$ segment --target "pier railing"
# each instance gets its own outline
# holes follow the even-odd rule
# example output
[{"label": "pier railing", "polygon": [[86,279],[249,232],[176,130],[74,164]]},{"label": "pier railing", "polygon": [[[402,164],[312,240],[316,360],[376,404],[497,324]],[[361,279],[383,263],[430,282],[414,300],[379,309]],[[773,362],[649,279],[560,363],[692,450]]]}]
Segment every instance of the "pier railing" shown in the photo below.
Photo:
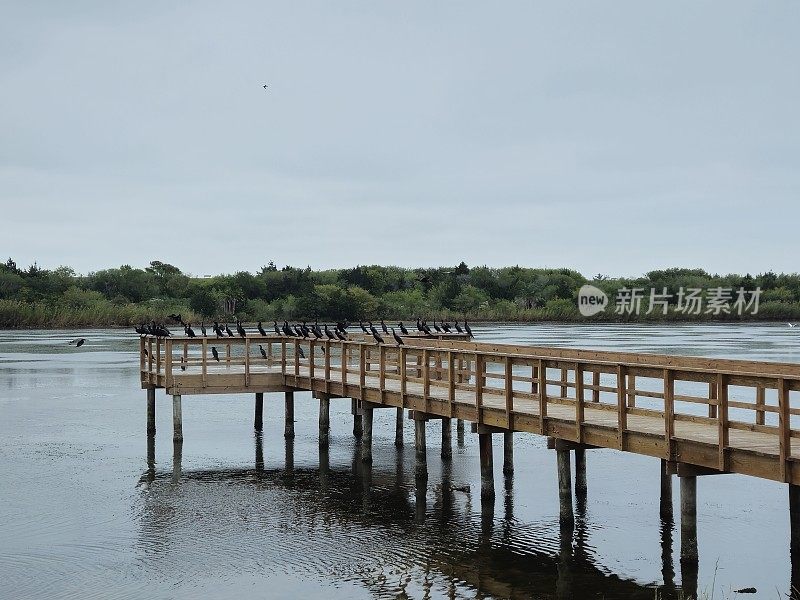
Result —
[{"label": "pier railing", "polygon": [[157,338],[143,335],[140,341],[140,367],[143,386],[165,387],[170,394],[232,393],[258,390],[302,389],[394,406],[402,406],[435,415],[460,417],[501,429],[531,431],[577,443],[617,448],[702,465],[724,472],[733,470],[784,481],[800,480],[800,472],[793,474],[792,440],[800,437],[796,396],[800,388],[800,366],[792,364],[532,347],[407,337],[403,346],[366,340],[344,341],[301,339],[272,335],[241,338]]}]

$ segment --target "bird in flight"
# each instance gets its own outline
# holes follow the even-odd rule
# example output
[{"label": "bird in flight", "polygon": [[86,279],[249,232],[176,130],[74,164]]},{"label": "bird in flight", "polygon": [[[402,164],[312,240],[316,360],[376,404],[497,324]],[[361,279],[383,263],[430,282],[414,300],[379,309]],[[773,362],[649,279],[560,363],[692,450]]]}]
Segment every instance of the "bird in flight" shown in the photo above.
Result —
[{"label": "bird in flight", "polygon": [[269,87],[268,86],[267,84],[264,84],[263,87],[265,90]]},{"label": "bird in flight", "polygon": [[86,342],[85,338],[79,338],[69,342],[69,345],[73,345],[73,343],[76,347],[80,347]]}]

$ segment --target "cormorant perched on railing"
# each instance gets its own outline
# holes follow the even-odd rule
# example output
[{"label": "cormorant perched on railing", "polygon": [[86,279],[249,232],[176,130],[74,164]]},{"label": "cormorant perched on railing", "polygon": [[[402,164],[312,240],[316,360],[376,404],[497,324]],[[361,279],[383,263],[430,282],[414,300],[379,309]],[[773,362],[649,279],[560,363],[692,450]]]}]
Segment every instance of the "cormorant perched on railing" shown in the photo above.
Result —
[{"label": "cormorant perched on railing", "polygon": [[236,327],[237,331],[242,338],[246,337],[246,332],[241,323],[239,319],[237,317],[236,322]]},{"label": "cormorant perched on railing", "polygon": [[328,325],[326,323],[324,327],[324,332],[327,337],[331,340],[335,340],[337,339],[334,333],[333,333],[328,329]]},{"label": "cormorant perched on railing", "polygon": [[439,325],[438,326],[434,318],[433,322],[433,326],[437,333],[441,333],[442,331],[442,330]]},{"label": "cormorant perched on railing", "polygon": [[259,344],[259,349],[261,354],[264,359],[267,359],[267,354],[261,344]]},{"label": "cormorant perched on railing", "polygon": [[234,336],[231,329],[229,327],[227,323],[225,325],[225,331],[228,337],[232,337]]},{"label": "cormorant perched on railing", "polygon": [[314,335],[316,339],[319,339],[323,337],[323,335],[317,323],[315,323],[315,324],[311,326],[310,330],[313,335]]},{"label": "cormorant perched on railing", "polygon": [[206,337],[207,335],[206,329],[204,325],[204,322],[201,321],[200,330],[201,328],[201,333],[203,337]]},{"label": "cormorant perched on railing", "polygon": [[454,325],[458,333],[463,333],[463,330],[460,325],[459,325],[457,320],[456,320]]},{"label": "cormorant perched on railing", "polygon": [[428,336],[433,337],[433,333],[428,325],[423,321],[422,324],[422,331]]},{"label": "cormorant perched on railing", "polygon": [[277,323],[277,321],[274,321],[274,330],[277,335],[281,335],[281,331]]},{"label": "cormorant perched on railing", "polygon": [[145,324],[141,324],[139,325],[135,325],[134,328],[135,332],[140,335],[146,335],[148,332],[147,326]]},{"label": "cormorant perched on railing", "polygon": [[400,346],[404,345],[404,343],[399,335],[396,333],[394,328],[392,328],[392,334],[397,344]]},{"label": "cormorant perched on railing", "polygon": [[217,321],[213,321],[213,329],[216,334],[217,338],[219,338],[223,337],[224,333],[222,329],[222,328]]},{"label": "cormorant perched on railing", "polygon": [[348,339],[346,333],[343,333],[338,327],[334,329],[334,333],[339,340],[343,341],[347,341]]},{"label": "cormorant perched on railing", "polygon": [[464,321],[464,328],[466,332],[470,338],[474,337],[474,336],[471,329],[468,324],[466,318]]},{"label": "cormorant perched on railing", "polygon": [[441,325],[442,328],[444,332],[449,333],[451,333],[450,327],[446,322],[442,322]]},{"label": "cormorant perched on railing", "polygon": [[290,337],[294,337],[294,334],[289,326],[287,321],[284,321],[284,323],[282,329],[283,334]]},{"label": "cormorant perched on railing", "polygon": [[424,329],[420,320],[420,318],[417,318],[416,323],[417,330],[420,332],[424,332]]},{"label": "cormorant perched on railing", "polygon": [[257,324],[257,328],[261,336],[265,336],[267,335],[262,325],[262,322],[259,320]]},{"label": "cormorant perched on railing", "polygon": [[220,359],[219,358],[218,352],[216,348],[212,346],[211,349],[213,357],[218,363]]},{"label": "cormorant perched on railing", "polygon": [[381,319],[380,324],[381,322],[382,329],[385,334],[388,334],[389,332],[387,327],[383,319]]},{"label": "cormorant perched on railing", "polygon": [[368,329],[366,327],[361,320],[360,322],[359,320],[359,325],[363,331],[365,333],[369,333]]},{"label": "cormorant perched on railing", "polygon": [[378,344],[383,344],[384,342],[383,338],[380,336],[374,326],[372,327],[371,328],[371,332],[374,338]]},{"label": "cormorant perched on railing", "polygon": [[296,337],[304,337],[299,325],[296,324],[292,326],[293,331]]},{"label": "cormorant perched on railing", "polygon": [[399,327],[401,331],[404,335],[409,335],[409,333],[407,329],[404,325],[402,321],[399,323]]},{"label": "cormorant perched on railing", "polygon": [[195,338],[196,336],[195,332],[194,331],[191,326],[191,322],[185,326],[185,333],[191,338]]}]

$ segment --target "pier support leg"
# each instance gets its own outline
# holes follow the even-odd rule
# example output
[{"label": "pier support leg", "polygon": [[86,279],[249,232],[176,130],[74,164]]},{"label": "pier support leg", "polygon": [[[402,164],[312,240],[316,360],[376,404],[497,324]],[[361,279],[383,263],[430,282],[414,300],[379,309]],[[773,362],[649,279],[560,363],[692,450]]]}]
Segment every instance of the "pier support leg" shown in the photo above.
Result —
[{"label": "pier support leg", "polygon": [[173,395],[173,420],[174,432],[173,439],[175,442],[179,442],[183,441],[182,424],[181,395]]},{"label": "pier support leg", "polygon": [[680,478],[680,497],[681,519],[680,527],[681,531],[681,563],[697,563],[698,559],[697,531],[696,516],[696,476],[685,476]]},{"label": "pier support leg", "polygon": [[559,518],[562,523],[570,523],[574,522],[574,517],[572,499],[570,457],[568,449],[556,449],[559,492]]},{"label": "pier support leg", "polygon": [[662,519],[673,519],[672,487],[672,476],[667,469],[667,461],[662,459],[661,461],[660,488],[660,515]]},{"label": "pier support leg", "polygon": [[319,406],[319,443],[326,445],[329,443],[329,422],[330,417],[329,413],[330,405],[330,397],[326,394],[322,394],[319,398],[320,405]]},{"label": "pier support leg", "polygon": [[452,456],[452,427],[450,418],[441,418],[442,430],[441,453],[441,458],[445,460],[450,460]]},{"label": "pier support leg", "polygon": [[510,476],[514,471],[514,460],[513,437],[513,432],[503,432],[504,444],[504,454],[503,473]]},{"label": "pier support leg", "polygon": [[154,436],[156,432],[155,417],[155,413],[156,407],[155,403],[156,391],[154,387],[150,387],[146,389],[147,397],[147,436]]},{"label": "pier support leg", "polygon": [[456,423],[457,443],[459,447],[464,447],[464,421],[461,419],[457,419]]},{"label": "pier support leg", "polygon": [[262,431],[263,427],[263,393],[255,393],[255,403],[254,426],[255,431]]},{"label": "pier support leg", "polygon": [[586,452],[585,448],[576,448],[574,452],[575,466],[575,493],[576,497],[581,496],[586,496],[588,489],[586,475]]},{"label": "pier support leg", "polygon": [[479,441],[480,468],[481,476],[481,499],[494,499],[495,495],[494,484],[493,464],[492,443],[492,438],[490,433],[478,433]]},{"label": "pier support leg", "polygon": [[361,453],[362,461],[366,463],[372,463],[372,444],[373,422],[373,416],[374,410],[372,404],[368,402],[362,402],[362,416],[363,434],[361,448]]},{"label": "pier support leg", "polygon": [[415,419],[415,443],[416,465],[416,477],[422,479],[427,479],[428,475],[427,468],[426,437],[426,421],[423,419]]},{"label": "pier support leg", "polygon": [[358,402],[356,399],[351,399],[351,412],[353,416],[353,436],[356,438],[361,438],[363,433],[363,420],[362,415],[359,411]]},{"label": "pier support leg", "polygon": [[396,409],[395,437],[395,446],[399,448],[403,446],[404,410],[401,406]]},{"label": "pier support leg", "polygon": [[294,420],[294,392],[285,392],[285,425],[284,438],[295,438]]},{"label": "pier support leg", "polygon": [[790,528],[790,556],[791,572],[790,586],[791,591],[800,590],[800,486],[789,484],[789,506]]}]

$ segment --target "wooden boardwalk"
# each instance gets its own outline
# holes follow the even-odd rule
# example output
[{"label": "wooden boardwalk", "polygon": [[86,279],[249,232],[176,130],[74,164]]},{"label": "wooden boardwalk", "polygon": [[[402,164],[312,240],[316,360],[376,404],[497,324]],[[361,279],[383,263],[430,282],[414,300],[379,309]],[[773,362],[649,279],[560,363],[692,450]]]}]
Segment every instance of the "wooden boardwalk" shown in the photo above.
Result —
[{"label": "wooden boardwalk", "polygon": [[[255,336],[244,338],[141,338],[141,386],[164,388],[170,396],[229,393],[254,393],[305,390],[320,396],[351,398],[377,407],[402,407],[428,417],[458,418],[498,430],[528,432],[587,446],[619,449],[720,472],[740,473],[800,485],[800,428],[791,427],[800,412],[796,397],[800,386],[800,365],[777,363],[499,345],[448,339],[406,337],[405,346],[378,345],[369,339],[341,342]],[[211,347],[216,347],[221,361],[212,359]]]}]

